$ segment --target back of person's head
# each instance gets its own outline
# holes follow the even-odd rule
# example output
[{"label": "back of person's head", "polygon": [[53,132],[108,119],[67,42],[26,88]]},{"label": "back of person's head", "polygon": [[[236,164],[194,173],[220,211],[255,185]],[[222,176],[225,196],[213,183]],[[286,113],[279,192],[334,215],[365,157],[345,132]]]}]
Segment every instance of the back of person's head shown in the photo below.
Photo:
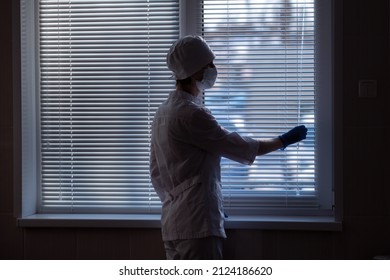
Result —
[{"label": "back of person's head", "polygon": [[189,35],[179,39],[172,45],[168,52],[167,57],[167,64],[168,68],[172,71],[176,80],[183,80],[191,76],[200,70],[208,64],[214,60],[215,56],[213,52],[209,46],[202,37]]}]

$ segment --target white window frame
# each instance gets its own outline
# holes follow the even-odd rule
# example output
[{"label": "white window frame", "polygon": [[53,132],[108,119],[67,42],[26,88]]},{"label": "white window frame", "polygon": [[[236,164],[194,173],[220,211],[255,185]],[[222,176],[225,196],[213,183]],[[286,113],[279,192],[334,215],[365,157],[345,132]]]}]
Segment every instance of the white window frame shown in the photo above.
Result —
[{"label": "white window frame", "polygon": [[[22,81],[21,85],[22,99],[20,111],[24,112],[21,117],[21,145],[23,149],[21,157],[21,185],[16,188],[16,197],[20,200],[17,204],[18,222],[20,226],[81,227],[87,226],[91,227],[160,227],[160,214],[41,214],[37,213],[39,200],[38,189],[38,175],[39,161],[37,137],[39,122],[37,115],[38,109],[37,99],[38,85],[33,69],[37,70],[37,50],[29,47],[28,60],[29,70],[22,68]],[[335,87],[333,82],[334,72],[333,58],[334,42],[334,33],[331,14],[334,1],[324,0],[318,0],[317,5],[321,6],[319,20],[325,20],[327,24],[320,24],[317,33],[321,39],[317,46],[318,58],[319,87],[321,93],[317,95],[317,102],[321,104],[318,108],[317,124],[318,128],[317,138],[319,138],[317,150],[322,160],[318,162],[318,180],[321,184],[332,188],[333,193],[337,195],[337,189],[335,189],[334,162],[335,164],[334,143],[335,139],[334,132],[334,93]],[[226,228],[290,229],[315,230],[341,230],[341,213],[332,209],[325,215],[315,215],[317,214],[291,216],[281,215],[247,216],[231,216],[226,222]],[[199,33],[197,28],[201,15],[201,0],[180,0],[180,36]],[[28,30],[26,38],[22,38],[22,42],[36,42],[35,25],[36,6],[33,1],[21,0],[21,5],[28,5],[30,13],[21,24]],[[331,202],[334,207],[335,198],[327,196],[326,203]],[[338,204],[336,210],[342,207]],[[30,90],[29,94],[22,94]]]}]

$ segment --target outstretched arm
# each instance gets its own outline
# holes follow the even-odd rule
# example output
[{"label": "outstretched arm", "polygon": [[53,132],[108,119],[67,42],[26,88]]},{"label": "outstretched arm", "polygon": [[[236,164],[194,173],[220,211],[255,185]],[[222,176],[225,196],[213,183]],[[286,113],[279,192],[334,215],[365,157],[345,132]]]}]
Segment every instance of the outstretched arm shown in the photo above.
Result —
[{"label": "outstretched arm", "polygon": [[283,144],[279,137],[276,138],[263,140],[259,140],[259,146],[257,156],[259,156],[267,154],[276,150],[281,149],[283,148]]}]

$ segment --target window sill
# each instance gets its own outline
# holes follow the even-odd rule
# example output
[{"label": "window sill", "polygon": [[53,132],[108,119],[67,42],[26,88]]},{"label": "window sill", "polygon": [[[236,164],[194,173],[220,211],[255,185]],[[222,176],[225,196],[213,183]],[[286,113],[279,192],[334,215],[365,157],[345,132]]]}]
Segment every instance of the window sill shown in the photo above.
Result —
[{"label": "window sill", "polygon": [[[99,228],[103,227],[120,228],[160,228],[160,214],[154,214],[133,215],[129,214],[38,214],[29,216],[18,219],[18,226],[23,227],[74,227],[78,228],[85,227],[94,227]],[[276,230],[305,230],[328,231],[340,231],[342,228],[342,223],[338,221],[332,216],[260,216],[253,217],[249,216],[231,216],[226,219],[225,225],[226,229],[253,229]]]}]

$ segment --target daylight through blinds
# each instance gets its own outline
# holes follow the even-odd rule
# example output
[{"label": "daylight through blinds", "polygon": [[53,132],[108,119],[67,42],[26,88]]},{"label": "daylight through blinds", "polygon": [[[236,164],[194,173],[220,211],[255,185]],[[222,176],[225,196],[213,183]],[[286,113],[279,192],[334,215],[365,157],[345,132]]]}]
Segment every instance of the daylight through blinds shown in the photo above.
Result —
[{"label": "daylight through blinds", "polygon": [[303,124],[308,127],[308,136],[306,140],[285,150],[259,157],[252,166],[246,166],[224,159],[222,163],[222,181],[226,198],[225,205],[233,209],[250,208],[298,208],[317,207],[315,177],[315,39],[315,13],[314,0],[274,0],[268,1],[258,0],[214,1],[204,1],[203,28],[204,37],[216,54],[215,64],[218,70],[218,79],[214,88],[205,93],[205,103],[223,126],[240,134],[257,138],[269,138],[282,134],[297,125]]},{"label": "daylight through blinds", "polygon": [[165,98],[174,85],[165,63],[165,55],[169,47],[179,36],[178,11],[178,1],[86,0],[39,1],[40,62],[41,134],[41,160],[42,206],[44,211],[62,211],[85,212],[91,211],[148,212],[158,211],[160,203],[150,183],[149,174],[149,149],[150,125],[156,108]]},{"label": "daylight through blinds", "polygon": [[[89,0],[40,0],[38,5],[40,114],[41,212],[108,213],[159,213],[161,205],[151,185],[149,171],[150,126],[156,109],[175,86],[165,62],[166,53],[173,42],[179,38],[179,1]],[[214,88],[205,92],[204,103],[225,128],[253,138],[269,138],[279,135],[300,124],[305,124],[309,129],[307,139],[298,145],[259,158],[249,167],[222,158],[222,181],[227,214],[249,209],[253,213],[267,209],[318,208],[315,178],[316,168],[316,97],[316,23],[315,0],[246,0],[228,1],[206,0],[202,3],[203,15],[198,28],[216,54],[215,64],[218,70],[218,79]]]}]

